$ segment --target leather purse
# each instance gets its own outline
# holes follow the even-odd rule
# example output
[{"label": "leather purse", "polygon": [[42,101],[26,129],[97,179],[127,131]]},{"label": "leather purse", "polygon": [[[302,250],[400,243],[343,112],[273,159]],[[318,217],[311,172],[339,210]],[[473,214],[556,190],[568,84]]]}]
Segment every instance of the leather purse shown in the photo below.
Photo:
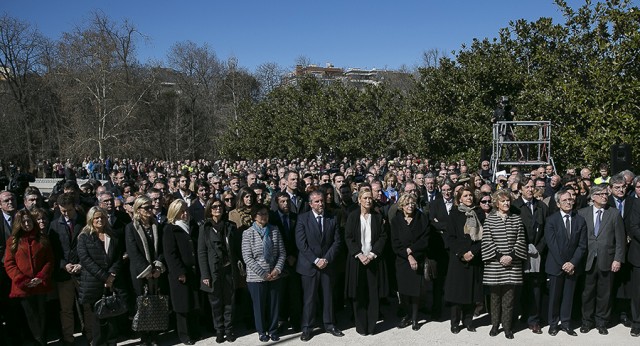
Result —
[{"label": "leather purse", "polygon": [[125,300],[122,296],[117,295],[115,291],[110,295],[107,295],[106,289],[104,290],[102,298],[97,301],[94,305],[94,309],[96,316],[100,319],[104,319],[113,317],[121,315],[127,313],[127,305]]},{"label": "leather purse", "polygon": [[167,330],[169,326],[169,298],[167,295],[153,294],[149,294],[148,286],[145,285],[145,291],[143,295],[137,297],[136,302],[137,310],[132,323],[132,329],[135,331],[160,331]]},{"label": "leather purse", "polygon": [[423,265],[423,276],[426,281],[431,281],[437,278],[437,262],[431,259],[427,258],[425,258]]}]

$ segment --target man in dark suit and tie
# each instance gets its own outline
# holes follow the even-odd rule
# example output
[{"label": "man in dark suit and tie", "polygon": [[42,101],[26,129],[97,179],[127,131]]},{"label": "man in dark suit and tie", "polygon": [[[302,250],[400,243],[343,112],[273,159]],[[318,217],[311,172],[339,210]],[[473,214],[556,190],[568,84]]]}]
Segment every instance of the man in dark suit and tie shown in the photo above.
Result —
[{"label": "man in dark suit and tie", "polygon": [[[299,191],[298,183],[299,181],[299,174],[294,171],[287,171],[284,176],[285,180],[285,187],[284,191],[290,196],[289,207],[290,211],[299,215],[309,210],[309,207],[307,203],[307,196]],[[273,197],[271,204],[271,210],[274,211],[278,210],[277,200]]]},{"label": "man in dark suit and tie", "polygon": [[[282,305],[280,311],[280,319],[284,322],[288,321],[295,333],[301,330],[300,320],[302,315],[302,292],[300,276],[296,271],[296,264],[298,257],[298,252],[295,235],[297,215],[289,210],[290,197],[286,192],[280,191],[274,196],[278,204],[278,210],[270,213],[269,221],[279,229],[283,239],[287,256],[283,273],[285,273],[283,289],[282,295],[288,299],[281,299]],[[284,330],[284,324],[280,327]]]},{"label": "man in dark suit and tie", "polygon": [[634,337],[640,336],[640,254],[640,203],[636,201],[634,202],[629,216],[630,222],[629,221],[630,226],[628,234],[629,241],[628,258],[627,256],[628,261],[631,265],[631,287],[635,288],[631,292],[632,316],[632,321],[630,335]]},{"label": "man in dark suit and tie", "polygon": [[11,280],[6,273],[4,266],[5,251],[7,246],[7,241],[12,232],[13,219],[17,210],[17,204],[15,195],[7,190],[0,192],[0,208],[2,216],[0,219],[0,311],[0,337],[4,340],[8,340],[9,344],[15,343],[19,345],[22,341],[19,337],[21,327],[16,317],[21,315],[16,313],[23,309],[15,299],[10,299],[9,295],[11,288]]},{"label": "man in dark suit and tie", "polygon": [[626,243],[626,238],[623,221],[618,211],[607,206],[607,198],[609,194],[606,186],[598,185],[592,188],[590,194],[593,205],[579,210],[578,214],[585,218],[587,226],[587,254],[585,270],[585,287],[582,293],[582,325],[580,329],[580,333],[587,333],[595,325],[601,335],[608,335],[607,326],[610,319],[612,308],[612,295],[614,279],[614,273],[618,272],[625,257]]},{"label": "man in dark suit and tie", "polygon": [[303,309],[301,325],[302,330],[301,341],[307,341],[311,340],[317,305],[318,293],[322,294],[323,325],[326,331],[335,336],[341,336],[345,335],[334,324],[335,320],[334,315],[332,294],[334,278],[334,263],[341,246],[341,239],[338,228],[338,224],[335,216],[325,212],[324,206],[325,200],[324,194],[320,190],[312,191],[309,197],[310,211],[299,215],[295,233],[299,254],[295,270],[301,275],[303,294]]},{"label": "man in dark suit and tie", "polygon": [[557,335],[559,328],[558,323],[561,322],[560,329],[572,336],[577,335],[571,326],[571,314],[577,278],[583,269],[582,263],[587,247],[587,228],[585,219],[573,210],[574,200],[570,192],[561,189],[554,196],[556,202],[561,210],[549,216],[546,223],[544,234],[548,250],[545,269],[549,279],[549,334],[553,336]]},{"label": "man in dark suit and tie", "polygon": [[543,288],[546,283],[546,277],[541,270],[541,266],[546,250],[546,245],[544,237],[544,228],[548,213],[546,204],[538,201],[532,196],[535,188],[533,180],[525,177],[519,184],[520,193],[520,197],[513,202],[514,213],[519,214],[525,229],[525,233],[528,249],[528,266],[525,264],[524,280],[522,291],[522,297],[520,305],[522,306],[522,319],[527,321],[530,330],[536,334],[542,334],[541,327],[542,296]]}]

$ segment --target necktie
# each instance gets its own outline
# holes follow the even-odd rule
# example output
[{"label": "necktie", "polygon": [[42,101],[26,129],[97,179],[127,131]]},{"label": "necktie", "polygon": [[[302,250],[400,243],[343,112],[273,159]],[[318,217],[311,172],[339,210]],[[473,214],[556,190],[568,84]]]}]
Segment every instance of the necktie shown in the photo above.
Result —
[{"label": "necktie", "polygon": [[292,195],[291,198],[292,204],[295,206],[297,206],[297,199],[296,195]]},{"label": "necktie", "polygon": [[12,229],[12,217],[10,216],[8,216],[7,219],[6,219],[9,226],[9,229]]},{"label": "necktie", "polygon": [[69,234],[70,242],[74,241],[73,240],[74,230],[74,225],[72,220],[68,220]]},{"label": "necktie", "polygon": [[595,225],[594,230],[594,235],[597,237],[599,233],[600,223],[601,225],[601,220],[602,210],[597,210],[596,215]]},{"label": "necktie", "polygon": [[623,203],[622,199],[618,199],[616,200],[618,205],[616,206],[619,208],[617,208],[621,216],[623,216]]},{"label": "necktie", "polygon": [[319,229],[321,234],[323,233],[322,224],[322,216],[320,215],[318,216],[317,217],[317,221]]},{"label": "necktie", "polygon": [[568,239],[569,238],[571,237],[571,228],[570,217],[568,214],[564,216],[565,218],[565,225]]},{"label": "necktie", "polygon": [[527,203],[526,201],[526,205],[527,207],[531,212],[533,214],[532,204],[529,200]]}]

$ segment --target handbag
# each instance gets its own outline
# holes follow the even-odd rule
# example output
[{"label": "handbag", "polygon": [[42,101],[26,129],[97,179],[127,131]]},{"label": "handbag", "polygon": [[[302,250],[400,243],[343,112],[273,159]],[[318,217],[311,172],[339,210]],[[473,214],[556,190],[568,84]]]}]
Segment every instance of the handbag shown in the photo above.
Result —
[{"label": "handbag", "polygon": [[431,281],[437,278],[437,262],[431,259],[427,258],[425,258],[423,265],[423,276],[426,281]]},{"label": "handbag", "polygon": [[94,305],[94,309],[96,316],[100,319],[104,319],[113,317],[121,315],[127,313],[127,305],[125,300],[121,296],[117,295],[115,291],[110,295],[107,295],[106,290],[103,293],[102,298],[97,301]]},{"label": "handbag", "polygon": [[[145,285],[144,294],[137,297],[136,302],[137,310],[132,323],[132,329],[135,331],[162,331],[168,329],[169,321],[169,298],[167,295],[153,294],[149,294],[149,290],[147,285]],[[159,294],[159,290],[155,292]]]}]

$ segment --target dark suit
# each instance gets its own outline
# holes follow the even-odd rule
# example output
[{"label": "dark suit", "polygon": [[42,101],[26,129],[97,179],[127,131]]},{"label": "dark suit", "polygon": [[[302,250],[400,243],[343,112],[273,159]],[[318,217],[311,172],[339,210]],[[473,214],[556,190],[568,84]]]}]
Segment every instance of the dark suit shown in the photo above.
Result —
[{"label": "dark suit", "polygon": [[79,264],[79,258],[77,252],[77,240],[80,233],[86,222],[83,213],[79,212],[73,224],[73,231],[70,228],[62,214],[51,222],[49,232],[49,237],[55,258],[54,275],[54,279],[58,282],[57,286],[60,303],[60,314],[63,338],[67,342],[73,342],[74,322],[74,310],[77,282],[75,275],[69,274],[65,268],[66,264]]},{"label": "dark suit", "polygon": [[640,202],[636,201],[633,205],[630,214],[627,214],[629,221],[630,227],[628,230],[628,236],[630,239],[627,259],[631,266],[631,284],[634,288],[631,295],[632,313],[633,322],[632,323],[632,328],[640,328],[640,289],[638,289],[640,286]]},{"label": "dark suit", "polygon": [[[189,201],[189,205],[193,204],[198,199],[197,195],[193,192],[192,191],[188,191],[188,193],[186,197],[188,197]],[[185,196],[183,196],[180,190],[179,190],[174,193],[173,192],[173,196],[176,198],[174,199],[178,199],[186,201]]]},{"label": "dark suit", "polygon": [[[521,196],[513,202],[512,207],[514,214],[519,214],[525,229],[525,236],[528,247],[531,243],[536,248],[537,254],[529,254],[530,257],[539,257],[542,264],[545,257],[546,245],[544,235],[545,222],[548,214],[548,208],[545,203],[535,200],[531,201],[532,205],[533,211],[527,205],[523,198]],[[522,299],[520,299],[523,317],[527,317],[527,323],[531,326],[536,324],[540,325],[541,321],[540,314],[542,310],[542,296],[543,288],[546,283],[546,278],[542,267],[540,272],[528,272],[524,274],[524,280],[522,290]]]},{"label": "dark suit", "polygon": [[[319,288],[322,293],[323,315],[323,321],[325,329],[330,329],[334,327],[334,314],[332,293],[334,277],[334,264],[341,246],[341,240],[335,216],[327,213],[322,217],[322,229],[321,231],[313,211],[310,211],[299,215],[295,233],[296,237],[296,242],[299,252],[296,270],[301,276],[303,292],[303,311],[301,325],[303,331],[311,332],[314,322],[317,305],[318,292]],[[322,258],[327,260],[328,264],[324,269],[320,269],[316,266],[315,261]]]},{"label": "dark suit", "polygon": [[199,223],[202,221],[204,221],[205,217],[204,213],[205,211],[205,207],[202,203],[199,198],[192,202],[192,203],[189,208],[189,212],[191,217],[191,221],[196,222],[194,223]]},{"label": "dark suit", "polygon": [[[556,212],[547,219],[544,234],[548,249],[545,270],[550,280],[549,297],[549,328],[558,328],[558,321],[562,323],[562,328],[571,328],[570,324],[573,299],[578,275],[583,271],[583,262],[587,247],[587,228],[585,219],[575,212],[571,212],[571,230],[569,238],[567,232],[561,212]],[[569,274],[562,270],[563,265],[568,262],[573,263],[575,273]]]},{"label": "dark suit", "polygon": [[[298,192],[297,191],[295,195],[296,203],[291,197],[288,202],[290,212],[294,213],[299,215],[310,210],[308,202],[308,195]],[[271,211],[278,211],[278,205],[277,198],[272,198],[271,203]]]},{"label": "dark suit", "polygon": [[[302,314],[302,292],[300,275],[295,271],[295,261],[292,266],[287,259],[284,266],[284,274],[282,287],[283,291],[283,297],[287,297],[287,299],[281,299],[280,316],[281,321],[289,321],[294,331],[300,329],[300,321]],[[280,213],[279,211],[270,211],[269,222],[274,225],[280,230],[286,250],[287,258],[292,257],[297,260],[299,255],[296,243],[296,237],[295,233],[298,216],[296,213],[290,212],[286,215]],[[286,226],[282,215],[287,219]]]},{"label": "dark suit", "polygon": [[585,287],[582,293],[582,312],[583,324],[590,327],[594,326],[594,309],[595,311],[595,326],[600,327],[607,327],[612,311],[612,294],[614,273],[611,272],[612,261],[624,262],[626,246],[626,239],[622,217],[617,210],[610,208],[605,209],[602,214],[598,235],[595,234],[594,206],[589,206],[578,211],[579,215],[585,218],[587,226],[587,251],[585,271]]}]

